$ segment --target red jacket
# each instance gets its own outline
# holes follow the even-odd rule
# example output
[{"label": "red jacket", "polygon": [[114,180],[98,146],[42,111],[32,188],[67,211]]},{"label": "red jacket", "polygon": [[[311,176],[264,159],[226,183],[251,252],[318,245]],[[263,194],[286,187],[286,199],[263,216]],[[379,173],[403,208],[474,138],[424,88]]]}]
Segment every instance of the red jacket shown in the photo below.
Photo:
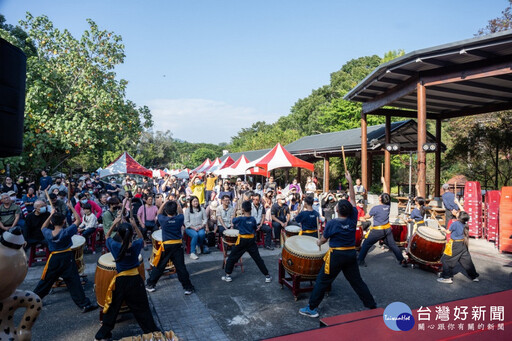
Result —
[{"label": "red jacket", "polygon": [[[101,216],[102,212],[102,210],[99,205],[97,205],[94,201],[88,200],[88,202],[91,206],[92,212],[98,219]],[[75,206],[75,208],[81,219],[82,217],[82,209],[80,205],[80,201],[79,200]]]},{"label": "red jacket", "polygon": [[357,207],[358,217],[357,216],[358,221],[365,216],[365,213],[363,208]]}]

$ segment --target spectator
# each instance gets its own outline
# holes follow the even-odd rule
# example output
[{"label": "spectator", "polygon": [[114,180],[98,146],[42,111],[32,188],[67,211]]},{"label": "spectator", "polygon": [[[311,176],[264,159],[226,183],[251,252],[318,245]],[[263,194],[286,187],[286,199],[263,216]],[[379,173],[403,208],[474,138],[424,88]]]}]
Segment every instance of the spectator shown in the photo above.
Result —
[{"label": "spectator", "polygon": [[333,193],[324,193],[323,198],[321,201],[322,212],[326,222],[330,221],[334,218],[336,203],[336,201]]},{"label": "spectator", "polygon": [[47,189],[52,185],[53,181],[52,177],[47,175],[47,171],[43,170],[41,172],[41,177],[39,181],[40,184],[39,191],[43,191]]},{"label": "spectator", "polygon": [[233,202],[234,198],[234,193],[232,190],[228,181],[226,181],[223,183],[223,187],[219,194],[218,198],[220,198],[222,202],[224,196],[228,196],[230,200],[230,203]]},{"label": "spectator", "polygon": [[297,178],[294,178],[292,182],[288,187],[288,190],[291,191],[294,189],[295,189],[296,193],[302,194],[302,190],[300,184],[298,182]]},{"label": "spectator", "polygon": [[29,187],[28,189],[28,193],[24,195],[23,194],[22,200],[24,203],[27,209],[27,212],[30,213],[34,210],[34,205],[37,200],[37,198],[32,187]]},{"label": "spectator", "polygon": [[68,188],[67,187],[63,182],[61,177],[56,178],[56,179],[54,184],[50,186],[49,191],[50,193],[54,191],[56,189],[58,189],[58,192],[63,191],[67,193]]},{"label": "spectator", "polygon": [[290,219],[290,213],[289,208],[286,204],[286,197],[282,194],[277,195],[277,202],[272,206],[271,211],[272,226],[274,231],[274,236],[280,240],[281,230],[287,226]]},{"label": "spectator", "polygon": [[107,193],[112,197],[118,197],[121,189],[120,188],[117,184],[115,178],[111,177],[110,182],[106,187]]},{"label": "spectator", "polygon": [[200,205],[203,205],[205,202],[205,194],[204,192],[205,186],[204,184],[198,176],[198,174],[197,174],[195,175],[194,175],[190,182],[190,188],[192,192],[192,196],[194,196],[198,198]]},{"label": "spectator", "polygon": [[18,198],[22,198],[23,196],[24,195],[28,193],[28,185],[23,176],[19,176],[17,182],[18,191],[17,194]]},{"label": "spectator", "polygon": [[140,225],[142,228],[142,234],[146,240],[148,233],[152,233],[156,229],[156,225],[158,209],[157,207],[153,205],[153,196],[145,197],[145,204],[144,204],[138,208],[137,215]]},{"label": "spectator", "polygon": [[24,236],[27,242],[26,250],[27,249],[38,244],[47,245],[41,230],[43,224],[50,215],[48,208],[45,202],[41,200],[36,200],[33,204],[33,211],[26,216],[24,230]]},{"label": "spectator", "polygon": [[356,183],[354,186],[355,195],[356,201],[363,200],[366,193],[366,189],[364,187],[361,183],[361,179],[357,178],[359,179],[356,179]]},{"label": "spectator", "polygon": [[2,186],[2,193],[7,193],[11,191],[13,191],[17,196],[18,191],[18,187],[13,182],[11,177],[9,176],[7,176],[4,181],[3,185]]},{"label": "spectator", "polygon": [[232,220],[235,216],[235,210],[231,203],[231,198],[227,195],[223,195],[221,198],[221,206],[217,208],[216,215],[217,213],[217,223],[219,235],[222,237],[223,233],[225,229],[232,229]]},{"label": "spectator", "polygon": [[12,227],[17,226],[21,216],[21,208],[13,202],[11,198],[8,193],[2,193],[0,197],[1,197],[2,203],[0,206],[0,228],[5,231],[9,230]]},{"label": "spectator", "polygon": [[205,235],[205,228],[207,224],[207,219],[205,210],[201,206],[198,198],[194,196],[190,196],[190,207],[185,210],[185,218],[184,222],[186,229],[186,233],[191,239],[191,249],[190,258],[194,260],[198,259],[197,253],[199,254],[201,251],[206,254],[210,252],[207,247],[204,243]]},{"label": "spectator", "polygon": [[264,190],[266,191],[270,188],[274,193],[276,190],[276,186],[277,186],[273,176],[270,176],[267,182],[265,183]]},{"label": "spectator", "polygon": [[67,211],[67,207],[65,203],[63,201],[59,200],[57,195],[53,193],[50,193],[49,196],[50,201],[51,205],[55,208],[57,213],[62,213],[60,214],[66,215]]},{"label": "spectator", "polygon": [[217,176],[216,176],[211,173],[210,173],[206,175],[206,183],[205,187],[206,193],[205,192],[206,198],[206,204],[208,204],[211,199],[211,196],[214,189],[216,180],[217,180]]},{"label": "spectator", "polygon": [[[102,216],[103,225],[103,229],[105,234],[105,236],[110,229],[115,219],[117,218],[121,208],[121,203],[118,197],[112,197],[108,199],[107,203],[109,207],[109,208]],[[112,235],[113,238],[115,238],[115,231]]]},{"label": "spectator", "polygon": [[102,214],[106,212],[108,209],[108,205],[107,200],[108,202],[108,197],[106,193],[101,193],[100,196],[99,205],[102,211]]},{"label": "spectator", "polygon": [[255,218],[257,226],[256,232],[262,230],[265,236],[265,240],[264,247],[267,249],[271,250],[275,249],[271,246],[272,238],[272,230],[269,225],[265,224],[265,220],[266,210],[264,206],[261,202],[261,195],[258,193],[252,193],[252,205],[251,216]]},{"label": "spectator", "polygon": [[312,195],[315,194],[316,190],[316,184],[313,182],[311,177],[309,176],[308,175],[307,180],[305,187],[306,194]]},{"label": "spectator", "polygon": [[78,227],[78,231],[83,237],[87,239],[96,229],[97,227],[97,217],[92,213],[92,209],[90,204],[87,203],[82,205],[83,214],[81,223]]},{"label": "spectator", "polygon": [[83,212],[83,206],[88,203],[91,207],[93,213],[96,217],[97,219],[101,216],[102,212],[101,208],[94,201],[87,199],[86,195],[82,193],[81,192],[78,196],[79,201],[76,203],[75,207],[74,207],[78,214],[81,220],[84,213]]}]

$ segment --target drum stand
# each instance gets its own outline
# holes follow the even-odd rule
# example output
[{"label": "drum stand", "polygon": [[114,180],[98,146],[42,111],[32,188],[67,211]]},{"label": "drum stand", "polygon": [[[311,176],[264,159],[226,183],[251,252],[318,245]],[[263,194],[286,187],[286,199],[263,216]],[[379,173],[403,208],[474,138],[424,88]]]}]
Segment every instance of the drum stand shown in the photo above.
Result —
[{"label": "drum stand", "polygon": [[[295,301],[297,301],[299,293],[311,292],[314,287],[313,281],[316,279],[306,279],[301,276],[288,273],[284,268],[282,264],[282,260],[280,257],[278,261],[279,276],[278,281],[281,286],[281,290],[285,286],[291,289]],[[309,282],[309,286],[300,286],[304,282]],[[330,285],[327,290],[327,296],[331,289]],[[291,277],[286,277],[288,275]]]},{"label": "drum stand", "polygon": [[441,262],[433,263],[425,264],[427,263],[422,263],[416,260],[408,253],[407,254],[407,264],[410,264],[413,269],[417,267],[423,270],[433,272],[437,274],[439,278],[439,276],[442,271],[442,264]]},{"label": "drum stand", "polygon": [[[222,242],[223,259],[223,263],[222,268],[223,270],[226,266],[227,259],[229,255],[228,252],[227,248],[230,247],[232,247],[234,244],[227,243],[224,239],[225,238],[221,238]],[[242,274],[244,271],[242,257],[235,263],[234,267],[235,267],[239,266],[241,270]]]}]

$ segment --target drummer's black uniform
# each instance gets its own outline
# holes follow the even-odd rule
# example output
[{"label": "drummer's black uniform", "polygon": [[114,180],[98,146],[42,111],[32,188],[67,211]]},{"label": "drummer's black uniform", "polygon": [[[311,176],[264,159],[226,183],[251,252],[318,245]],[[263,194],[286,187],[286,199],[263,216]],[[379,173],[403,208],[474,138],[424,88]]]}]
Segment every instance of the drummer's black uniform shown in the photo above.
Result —
[{"label": "drummer's black uniform", "polygon": [[369,214],[374,220],[368,236],[364,241],[358,256],[358,261],[362,264],[370,248],[379,240],[384,239],[386,243],[393,252],[399,262],[403,262],[404,258],[400,250],[396,244],[390,227],[383,229],[378,229],[381,227],[389,224],[389,215],[390,205],[382,205],[384,204],[375,206],[370,210]]},{"label": "drummer's black uniform", "polygon": [[[333,250],[330,259],[330,267],[329,274],[325,274],[325,263],[317,276],[314,288],[309,300],[309,305],[310,309],[316,309],[321,302],[326,291],[342,270],[345,277],[363,303],[365,307],[371,308],[375,308],[376,304],[374,299],[367,286],[361,277],[356,256],[356,249],[350,250]],[[355,234],[357,223],[357,209],[353,208],[352,215],[344,219],[340,218],[330,220],[327,224],[323,234],[324,238],[329,239],[329,244],[330,248],[341,247],[351,247],[355,246]]]},{"label": "drummer's black uniform", "polygon": [[[44,279],[41,279],[34,290],[39,297],[44,298],[50,291],[54,283],[60,277],[63,279],[75,304],[81,308],[91,305],[91,301],[86,297],[81,282],[74,256],[74,252],[70,250],[66,252],[56,253],[52,255],[48,262],[47,269]],[[46,240],[50,252],[62,251],[72,247],[72,236],[77,233],[77,226],[73,224],[68,227],[63,229],[55,236],[52,235],[52,230],[48,228],[42,228],[43,235]]]},{"label": "drummer's black uniform", "polygon": [[[226,266],[225,271],[229,276],[232,272],[235,264],[245,252],[248,252],[253,259],[260,270],[267,277],[269,273],[259,253],[254,237],[248,239],[240,238],[239,244],[234,246],[226,262]],[[245,235],[254,234],[257,227],[256,221],[254,217],[241,216],[233,219],[234,226],[238,228],[240,234]]]},{"label": "drummer's black uniform", "polygon": [[[102,325],[95,337],[97,339],[106,339],[112,337],[111,331],[114,329],[116,319],[124,301],[134,316],[144,333],[150,333],[159,330],[154,321],[149,305],[143,279],[139,274],[131,276],[126,276],[116,277],[115,288],[112,293],[112,301],[107,311],[104,315]],[[138,268],[140,252],[143,246],[143,239],[136,239],[127,250],[124,257],[116,263],[116,269],[118,273],[134,268]],[[108,237],[107,242],[108,248],[111,252],[114,259],[118,257],[122,244]]]},{"label": "drummer's black uniform", "polygon": [[[164,251],[157,266],[152,269],[150,276],[147,281],[147,285],[155,285],[158,281],[165,269],[170,259],[175,267],[178,278],[181,283],[184,290],[194,291],[194,287],[191,282],[189,275],[184,262],[184,252],[182,243],[170,244],[164,245]],[[170,240],[181,240],[182,238],[181,228],[184,223],[184,215],[180,214],[170,217],[159,213],[158,220],[162,230],[162,239],[164,242]]]}]

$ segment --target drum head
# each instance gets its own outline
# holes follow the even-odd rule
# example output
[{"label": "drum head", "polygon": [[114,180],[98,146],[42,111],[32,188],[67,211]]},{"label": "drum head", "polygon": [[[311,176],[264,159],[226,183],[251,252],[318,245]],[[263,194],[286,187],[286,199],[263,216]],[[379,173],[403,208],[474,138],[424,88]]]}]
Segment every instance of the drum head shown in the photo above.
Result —
[{"label": "drum head", "polygon": [[162,237],[162,230],[156,230],[158,231],[154,231],[151,236],[153,240],[161,242],[163,240]]},{"label": "drum head", "polygon": [[432,240],[446,241],[446,237],[438,230],[425,226],[418,226],[417,231],[418,234],[426,237]]},{"label": "drum head", "polygon": [[72,249],[76,249],[81,247],[85,244],[86,240],[85,237],[84,237],[80,235],[73,235],[72,238]]},{"label": "drum head", "polygon": [[390,221],[390,225],[407,225],[407,223],[403,220],[400,218],[394,217],[396,218],[390,218],[389,223]]},{"label": "drum head", "polygon": [[239,233],[239,230],[235,229],[227,229],[223,231],[223,234],[228,237],[238,237]]},{"label": "drum head", "polygon": [[316,245],[317,239],[309,236],[293,236],[286,239],[285,246],[287,249],[296,254],[313,257],[320,257],[324,255],[328,251],[329,247],[326,243],[322,245],[320,251],[317,243]]},{"label": "drum head", "polygon": [[289,232],[295,233],[299,233],[301,229],[301,227],[296,225],[289,225],[285,227],[285,230]]},{"label": "drum head", "polygon": [[[99,258],[97,262],[101,265],[105,267],[108,267],[115,268],[115,262],[112,253],[106,253]],[[142,255],[139,254],[139,262],[143,262]]]}]

